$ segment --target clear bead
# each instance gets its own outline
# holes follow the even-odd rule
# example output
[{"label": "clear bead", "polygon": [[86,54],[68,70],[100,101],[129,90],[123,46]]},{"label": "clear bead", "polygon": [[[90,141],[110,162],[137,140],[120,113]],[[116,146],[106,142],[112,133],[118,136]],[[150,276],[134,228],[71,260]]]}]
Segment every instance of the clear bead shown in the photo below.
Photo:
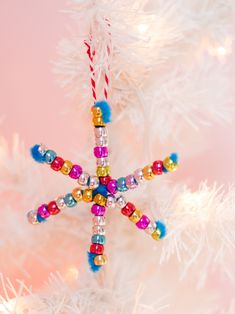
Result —
[{"label": "clear bead", "polygon": [[65,208],[66,208],[66,203],[65,205],[64,197],[63,196],[59,196],[56,200],[56,204],[59,209],[62,210]]},{"label": "clear bead", "polygon": [[144,180],[144,175],[142,169],[137,169],[136,171],[135,169],[134,176],[135,180],[139,183],[142,183]]},{"label": "clear bead", "polygon": [[29,223],[35,225],[39,223],[37,219],[37,210],[32,210],[27,213],[27,218]]},{"label": "clear bead", "polygon": [[110,209],[114,209],[116,206],[116,197],[111,195],[110,194],[107,198],[106,203],[107,208]]},{"label": "clear bead", "polygon": [[93,227],[93,234],[96,234],[105,235],[105,230],[103,226],[96,225],[94,226]]},{"label": "clear bead", "polygon": [[117,199],[116,203],[119,208],[123,208],[126,204],[127,203],[125,197],[121,195],[117,198]]},{"label": "clear bead", "polygon": [[83,172],[80,176],[77,181],[79,185],[84,186],[86,186],[89,178],[89,174],[85,172]]},{"label": "clear bead", "polygon": [[144,229],[145,232],[150,235],[155,231],[156,227],[154,223],[152,222],[150,222],[146,229]]},{"label": "clear bead", "polygon": [[99,180],[97,176],[90,176],[89,184],[89,188],[92,189],[96,189],[99,185]]},{"label": "clear bead", "polygon": [[105,226],[105,217],[103,216],[94,216],[93,219],[93,225],[96,226]]},{"label": "clear bead", "polygon": [[99,166],[104,167],[109,165],[109,163],[108,158],[104,157],[106,158],[97,158],[96,162],[97,166]]}]

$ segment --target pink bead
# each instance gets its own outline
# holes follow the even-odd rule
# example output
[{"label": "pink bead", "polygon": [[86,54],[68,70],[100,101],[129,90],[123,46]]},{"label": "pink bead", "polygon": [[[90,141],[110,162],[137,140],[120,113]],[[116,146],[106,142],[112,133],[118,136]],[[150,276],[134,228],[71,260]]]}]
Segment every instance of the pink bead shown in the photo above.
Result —
[{"label": "pink bead", "polygon": [[47,205],[46,204],[42,204],[38,209],[38,214],[43,218],[47,218],[51,215],[50,214],[47,209]]},{"label": "pink bead", "polygon": [[126,185],[128,188],[129,189],[133,189],[137,187],[137,183],[134,177],[134,175],[129,175],[125,178],[126,180]]},{"label": "pink bead", "polygon": [[74,179],[78,179],[80,176],[82,172],[82,170],[81,166],[77,165],[73,165],[73,166],[69,174],[70,177]]},{"label": "pink bead", "polygon": [[117,191],[117,181],[114,179],[113,179],[109,181],[107,185],[107,187],[108,191],[112,194],[115,194]]},{"label": "pink bead", "polygon": [[157,160],[156,162],[155,160],[152,166],[152,170],[155,175],[161,175],[163,170],[163,162],[161,160]]},{"label": "pink bead", "polygon": [[97,204],[93,204],[91,208],[91,213],[95,215],[96,216],[103,216],[105,213],[105,207],[101,206]]},{"label": "pink bead", "polygon": [[94,148],[94,154],[96,158],[103,158],[108,156],[108,147],[100,147],[98,146]]},{"label": "pink bead", "polygon": [[144,214],[136,224],[136,226],[140,229],[146,229],[150,222],[150,219],[145,215]]}]

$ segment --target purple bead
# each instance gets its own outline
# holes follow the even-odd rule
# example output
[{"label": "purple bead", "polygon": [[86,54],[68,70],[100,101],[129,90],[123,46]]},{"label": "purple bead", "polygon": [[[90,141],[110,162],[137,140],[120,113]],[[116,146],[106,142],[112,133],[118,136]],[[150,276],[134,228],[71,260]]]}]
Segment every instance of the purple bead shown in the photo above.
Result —
[{"label": "purple bead", "polygon": [[108,155],[108,147],[100,147],[98,146],[94,148],[94,154],[96,158],[100,158],[107,157]]},{"label": "purple bead", "polygon": [[107,185],[107,187],[108,191],[112,194],[115,194],[117,191],[117,181],[114,179],[112,179],[112,181],[111,179]]},{"label": "purple bead", "polygon": [[129,175],[125,178],[126,180],[126,185],[128,188],[129,189],[133,189],[137,187],[137,183],[134,177],[134,175]]},{"label": "purple bead", "polygon": [[91,208],[91,213],[95,215],[96,216],[104,216],[105,212],[105,207],[101,206],[97,204],[93,204]]},{"label": "purple bead", "polygon": [[43,218],[47,218],[51,215],[50,214],[47,209],[47,205],[46,204],[42,204],[38,209],[37,211],[39,215]]},{"label": "purple bead", "polygon": [[146,229],[150,222],[149,218],[145,215],[144,214],[136,224],[136,226],[140,229]]},{"label": "purple bead", "polygon": [[73,166],[69,174],[70,177],[74,179],[78,179],[80,176],[82,172],[82,170],[81,166],[77,165],[73,165]]}]

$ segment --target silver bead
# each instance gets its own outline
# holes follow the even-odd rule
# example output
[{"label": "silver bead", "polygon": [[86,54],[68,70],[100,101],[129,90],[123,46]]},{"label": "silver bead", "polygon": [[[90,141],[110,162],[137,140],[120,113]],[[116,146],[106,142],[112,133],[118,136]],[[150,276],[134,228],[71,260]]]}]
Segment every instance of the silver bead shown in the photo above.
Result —
[{"label": "silver bead", "polygon": [[98,128],[94,128],[95,137],[102,137],[100,136],[106,137],[107,135],[107,129],[104,127],[96,127]]},{"label": "silver bead", "polygon": [[96,226],[104,226],[105,224],[105,217],[103,216],[94,216],[93,219],[93,225]]},{"label": "silver bead", "polygon": [[39,223],[37,219],[37,210],[32,210],[27,213],[27,218],[29,223],[35,225]]},{"label": "silver bead", "polygon": [[100,226],[96,225],[98,226],[93,226],[93,230],[92,228],[93,232],[93,234],[96,234],[105,235],[105,228],[104,230],[103,226]]},{"label": "silver bead", "polygon": [[89,188],[92,189],[96,189],[99,185],[99,180],[97,176],[90,176],[89,184]]},{"label": "silver bead", "polygon": [[146,229],[144,229],[145,232],[150,235],[153,233],[156,228],[155,223],[150,222]]},{"label": "silver bead", "polygon": [[134,176],[135,179],[138,183],[142,183],[144,181],[144,177],[142,169],[137,169],[136,171],[135,169]]},{"label": "silver bead", "polygon": [[96,146],[108,146],[108,138],[106,137],[100,136],[102,137],[97,137],[95,138],[95,142]]},{"label": "silver bead", "polygon": [[65,208],[66,208],[66,203],[65,205],[64,197],[63,196],[59,196],[56,200],[56,204],[59,209],[62,210]]},{"label": "silver bead", "polygon": [[97,166],[99,166],[104,167],[109,165],[109,163],[108,158],[97,158],[96,161]]},{"label": "silver bead", "polygon": [[41,143],[39,146],[38,151],[42,156],[44,156],[47,150],[48,150],[46,146],[44,146],[46,145]]},{"label": "silver bead", "polygon": [[109,195],[107,198],[106,203],[106,207],[109,209],[114,209],[116,206],[116,197],[112,195]]},{"label": "silver bead", "polygon": [[119,208],[123,208],[126,204],[127,203],[125,197],[121,195],[117,198],[117,199],[116,203]]},{"label": "silver bead", "polygon": [[89,174],[85,172],[83,172],[80,176],[77,181],[79,185],[84,186],[86,186],[89,178]]}]

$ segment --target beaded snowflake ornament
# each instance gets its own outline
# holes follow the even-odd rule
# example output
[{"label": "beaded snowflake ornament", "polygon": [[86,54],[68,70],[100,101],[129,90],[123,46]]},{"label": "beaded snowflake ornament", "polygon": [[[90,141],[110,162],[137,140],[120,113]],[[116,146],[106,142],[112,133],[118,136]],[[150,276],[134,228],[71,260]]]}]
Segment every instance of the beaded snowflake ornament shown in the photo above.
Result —
[{"label": "beaded snowflake ornament", "polygon": [[50,216],[54,216],[60,213],[66,207],[73,207],[82,201],[91,204],[91,212],[93,215],[93,225],[90,249],[88,253],[88,260],[92,271],[97,272],[107,261],[107,257],[104,253],[105,237],[105,215],[107,209],[120,208],[121,213],[125,216],[141,230],[143,230],[155,240],[161,240],[166,234],[166,226],[160,221],[153,221],[132,203],[126,200],[122,193],[136,188],[145,180],[151,180],[164,173],[172,172],[176,170],[178,163],[178,159],[177,154],[173,153],[163,160],[156,160],[151,164],[137,170],[125,177],[115,178],[111,177],[109,160],[108,141],[108,137],[106,124],[111,121],[111,109],[107,101],[108,94],[107,87],[109,82],[108,75],[104,72],[104,80],[106,84],[104,91],[104,96],[105,100],[99,101],[96,100],[96,84],[94,72],[93,60],[95,53],[91,49],[90,43],[85,42],[90,63],[91,82],[94,104],[91,109],[95,140],[94,155],[96,159],[96,175],[91,175],[80,166],[58,156],[55,151],[46,148],[43,144],[33,146],[31,149],[32,158],[39,163],[48,164],[54,171],[59,172],[75,180],[78,184],[71,192],[47,203],[42,204],[35,210],[29,211],[27,215],[28,221],[32,224],[39,224],[46,221]]}]

